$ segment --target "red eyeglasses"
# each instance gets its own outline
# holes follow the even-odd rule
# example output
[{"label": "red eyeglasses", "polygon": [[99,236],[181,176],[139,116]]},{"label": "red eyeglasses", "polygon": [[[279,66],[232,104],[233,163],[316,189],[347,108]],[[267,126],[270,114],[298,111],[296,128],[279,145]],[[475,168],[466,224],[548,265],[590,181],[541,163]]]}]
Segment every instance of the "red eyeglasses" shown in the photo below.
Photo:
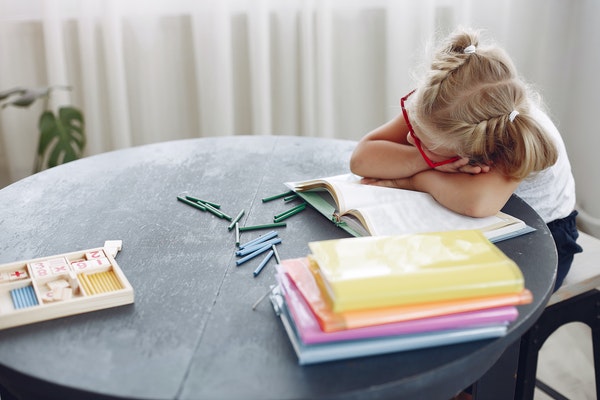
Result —
[{"label": "red eyeglasses", "polygon": [[411,95],[416,91],[413,90],[405,96],[401,98],[401,106],[404,118],[412,138],[416,147],[419,151],[422,157],[429,167],[434,168],[454,162],[460,159],[459,155],[454,157],[443,161],[437,162],[432,161],[427,155],[423,149],[420,139],[415,135],[414,130],[410,122],[408,117],[408,113],[404,105],[405,102],[408,98]]}]

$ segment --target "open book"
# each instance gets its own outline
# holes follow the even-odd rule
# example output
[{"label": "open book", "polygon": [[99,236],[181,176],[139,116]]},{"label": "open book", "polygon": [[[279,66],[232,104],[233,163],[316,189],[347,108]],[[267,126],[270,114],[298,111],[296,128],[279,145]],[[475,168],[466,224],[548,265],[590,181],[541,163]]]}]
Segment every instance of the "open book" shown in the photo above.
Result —
[{"label": "open book", "polygon": [[345,174],[336,176],[296,182],[289,182],[285,184],[317,210],[353,236],[386,236],[412,233],[435,232],[463,229],[480,229],[490,241],[495,242],[524,234],[534,230],[519,219],[501,212],[494,216],[482,218],[473,218],[453,212],[440,204],[429,194],[420,192],[360,184],[360,178],[352,174]]}]

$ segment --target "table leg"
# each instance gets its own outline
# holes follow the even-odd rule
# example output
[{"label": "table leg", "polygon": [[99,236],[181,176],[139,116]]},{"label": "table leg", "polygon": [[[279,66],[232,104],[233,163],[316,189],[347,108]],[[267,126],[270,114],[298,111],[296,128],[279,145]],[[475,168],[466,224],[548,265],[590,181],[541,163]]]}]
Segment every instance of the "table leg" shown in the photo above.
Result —
[{"label": "table leg", "polygon": [[7,389],[0,385],[0,399],[3,400],[16,400],[18,399],[11,394]]},{"label": "table leg", "polygon": [[516,379],[519,356],[520,340],[518,340],[509,346],[494,365],[473,385],[473,399],[498,400],[504,400],[514,398],[516,383]]}]

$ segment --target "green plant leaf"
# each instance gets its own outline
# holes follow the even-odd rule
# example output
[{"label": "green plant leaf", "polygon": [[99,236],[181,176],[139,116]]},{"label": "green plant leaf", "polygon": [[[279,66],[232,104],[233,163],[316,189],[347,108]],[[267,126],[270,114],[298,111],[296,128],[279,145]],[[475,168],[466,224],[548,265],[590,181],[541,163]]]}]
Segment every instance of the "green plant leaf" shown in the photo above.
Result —
[{"label": "green plant leaf", "polygon": [[58,117],[51,111],[44,111],[40,117],[38,125],[40,134],[36,159],[34,170],[38,172],[45,168],[50,168],[54,166],[75,160],[81,157],[86,144],[84,120],[82,114],[78,109],[71,107],[63,107],[59,109]]},{"label": "green plant leaf", "polygon": [[51,88],[29,89],[16,88],[6,91],[0,93],[0,100],[8,98],[13,98],[13,101],[7,101],[2,104],[2,108],[9,107],[7,106],[24,107],[22,108],[28,107],[35,102],[38,98],[48,98]]},{"label": "green plant leaf", "polygon": [[0,91],[0,100],[3,100],[12,96],[16,94],[20,94],[21,96],[24,92],[25,94],[26,89],[20,87],[16,87],[8,90]]}]

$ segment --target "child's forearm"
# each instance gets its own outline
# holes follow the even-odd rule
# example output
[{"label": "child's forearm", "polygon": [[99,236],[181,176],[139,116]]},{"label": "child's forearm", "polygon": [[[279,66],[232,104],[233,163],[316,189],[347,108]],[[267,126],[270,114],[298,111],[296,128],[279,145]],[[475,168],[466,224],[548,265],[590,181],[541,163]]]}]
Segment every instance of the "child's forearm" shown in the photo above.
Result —
[{"label": "child's forearm", "polygon": [[360,142],[357,146],[351,157],[350,164],[350,168],[353,173],[360,176],[373,178],[388,179],[410,177],[429,168],[422,158],[415,147],[385,140],[372,140]]},{"label": "child's forearm", "polygon": [[452,174],[431,170],[414,175],[409,180],[411,189],[429,193],[441,204],[450,209],[461,214],[476,217],[483,217],[496,214],[504,205],[518,185],[518,181],[512,180],[494,172],[474,175],[466,174]]}]

